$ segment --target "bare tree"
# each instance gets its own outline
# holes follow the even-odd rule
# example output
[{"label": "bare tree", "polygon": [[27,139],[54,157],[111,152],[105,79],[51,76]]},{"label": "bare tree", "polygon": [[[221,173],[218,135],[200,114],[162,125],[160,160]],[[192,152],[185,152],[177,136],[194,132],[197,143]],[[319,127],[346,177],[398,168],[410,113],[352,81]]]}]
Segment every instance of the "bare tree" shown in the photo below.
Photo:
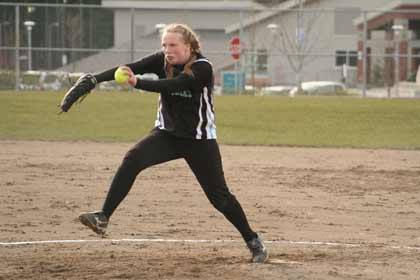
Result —
[{"label": "bare tree", "polygon": [[284,17],[278,17],[277,23],[271,23],[268,27],[272,29],[274,34],[273,41],[273,49],[279,52],[286,57],[290,67],[295,74],[295,82],[299,92],[302,88],[302,71],[304,66],[315,60],[317,56],[311,53],[316,46],[320,44],[319,40],[321,28],[317,28],[316,23],[322,15],[322,11],[313,9],[309,11],[304,11],[302,0],[296,0],[298,9],[296,11],[296,27],[292,28],[284,22]]}]

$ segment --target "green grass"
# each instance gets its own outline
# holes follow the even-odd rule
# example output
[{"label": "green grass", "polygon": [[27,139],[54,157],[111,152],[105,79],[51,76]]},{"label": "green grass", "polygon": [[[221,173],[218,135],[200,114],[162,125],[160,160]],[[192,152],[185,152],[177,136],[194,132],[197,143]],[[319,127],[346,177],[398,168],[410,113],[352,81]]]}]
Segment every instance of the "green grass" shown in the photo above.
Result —
[{"label": "green grass", "polygon": [[[407,149],[420,149],[420,99],[368,99],[341,97],[308,97],[290,98],[286,97],[222,96],[216,96],[216,117],[218,137],[219,142],[227,144],[333,147],[382,148]],[[64,93],[40,92],[0,92],[0,139],[81,140],[112,141],[135,141],[148,133],[153,126],[156,114],[157,94],[140,94],[132,92],[96,92],[88,96],[83,103],[72,108],[70,112],[59,115],[57,106]]]}]

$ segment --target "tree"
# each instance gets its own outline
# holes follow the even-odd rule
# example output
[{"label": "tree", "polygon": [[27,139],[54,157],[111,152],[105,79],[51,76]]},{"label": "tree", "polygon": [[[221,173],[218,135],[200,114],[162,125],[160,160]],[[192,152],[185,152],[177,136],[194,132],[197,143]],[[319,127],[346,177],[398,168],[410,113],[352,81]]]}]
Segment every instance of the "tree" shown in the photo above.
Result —
[{"label": "tree", "polygon": [[301,91],[302,77],[302,71],[306,65],[315,60],[317,56],[311,53],[314,49],[316,45],[320,44],[319,40],[321,29],[316,27],[316,23],[322,15],[320,10],[303,11],[303,0],[296,0],[298,9],[295,11],[296,15],[296,24],[295,28],[285,24],[284,17],[278,17],[277,21],[272,23],[268,27],[274,32],[273,43],[272,42],[273,48],[285,56],[291,69],[292,69],[295,74],[295,82],[299,91]]}]

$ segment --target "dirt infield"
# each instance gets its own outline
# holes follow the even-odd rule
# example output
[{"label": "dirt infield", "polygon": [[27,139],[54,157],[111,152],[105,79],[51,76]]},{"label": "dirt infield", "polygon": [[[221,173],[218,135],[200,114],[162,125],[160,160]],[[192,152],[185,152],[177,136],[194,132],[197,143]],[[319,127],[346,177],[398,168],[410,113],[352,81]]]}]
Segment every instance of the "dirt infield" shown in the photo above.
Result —
[{"label": "dirt infield", "polygon": [[[254,229],[262,233],[270,253],[270,262],[263,265],[250,264],[248,251],[235,230],[208,202],[186,164],[180,160],[150,168],[141,173],[129,195],[112,217],[107,238],[102,240],[78,223],[76,218],[80,212],[99,209],[102,205],[111,179],[124,154],[131,145],[126,143],[0,141],[0,279],[269,279],[420,279],[420,151],[292,148],[221,146],[226,178],[231,189],[242,204]],[[72,239],[74,243],[11,244],[10,242],[43,241]],[[194,240],[208,240],[196,244]]]}]

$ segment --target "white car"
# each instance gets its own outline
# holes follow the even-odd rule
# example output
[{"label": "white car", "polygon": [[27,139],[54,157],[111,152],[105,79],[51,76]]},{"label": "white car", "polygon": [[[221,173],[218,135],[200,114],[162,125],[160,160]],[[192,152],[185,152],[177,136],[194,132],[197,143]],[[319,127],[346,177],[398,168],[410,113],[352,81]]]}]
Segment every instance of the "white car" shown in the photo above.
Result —
[{"label": "white car", "polygon": [[285,96],[289,95],[290,90],[294,87],[288,86],[276,85],[278,86],[271,86],[265,87],[261,89],[261,94],[264,95],[281,95]]},{"label": "white car", "polygon": [[[346,89],[345,85],[343,83],[328,81],[314,81],[310,82],[303,82],[302,85],[302,90],[308,95],[334,95],[341,92],[345,91]],[[289,92],[290,96],[294,96],[296,95],[298,91],[297,87],[293,87]]]}]

